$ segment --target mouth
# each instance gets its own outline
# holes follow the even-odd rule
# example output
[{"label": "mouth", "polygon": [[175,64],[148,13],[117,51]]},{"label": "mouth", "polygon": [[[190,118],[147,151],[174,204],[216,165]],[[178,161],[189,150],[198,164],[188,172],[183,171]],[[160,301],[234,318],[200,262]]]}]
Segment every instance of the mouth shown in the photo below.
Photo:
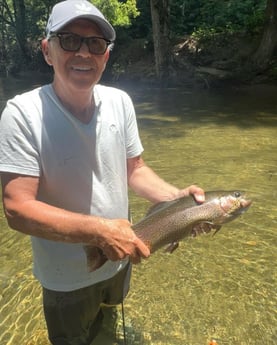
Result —
[{"label": "mouth", "polygon": [[93,70],[94,69],[90,66],[72,66],[72,70],[78,72],[88,72]]},{"label": "mouth", "polygon": [[252,200],[250,200],[242,199],[240,202],[242,208],[246,210],[245,211],[249,208],[252,203]]}]

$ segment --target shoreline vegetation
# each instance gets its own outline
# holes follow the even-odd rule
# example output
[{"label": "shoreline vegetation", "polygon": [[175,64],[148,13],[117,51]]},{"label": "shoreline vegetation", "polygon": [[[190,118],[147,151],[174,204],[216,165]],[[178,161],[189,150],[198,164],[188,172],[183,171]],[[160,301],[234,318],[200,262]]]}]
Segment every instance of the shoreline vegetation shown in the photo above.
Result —
[{"label": "shoreline vegetation", "polygon": [[[205,41],[197,40],[190,36],[186,36],[177,40],[171,47],[171,60],[169,66],[166,80],[159,80],[155,74],[155,69],[154,56],[151,48],[147,46],[146,41],[142,39],[136,39],[129,42],[127,52],[120,42],[116,44],[114,49],[111,54],[110,59],[101,82],[116,84],[138,84],[159,87],[206,88],[228,87],[233,85],[238,86],[257,84],[277,84],[277,60],[273,59],[266,69],[260,70],[252,63],[250,58],[255,50],[260,38],[245,34],[235,35],[231,35],[227,38],[218,35]],[[39,50],[37,60],[36,67],[31,67],[16,69],[8,69],[4,72],[0,73],[0,77],[5,79],[6,77],[17,80],[26,80],[42,82],[50,82],[54,71],[46,65]]]},{"label": "shoreline vegetation", "polygon": [[[113,83],[132,83],[157,87],[214,88],[232,85],[247,85],[255,83],[277,83],[277,0],[230,0],[226,1],[182,0],[161,1],[157,0],[130,0],[126,1],[116,0],[108,2],[101,0],[92,0],[94,4],[100,8],[116,29],[117,37],[102,81]],[[44,61],[40,47],[40,43],[51,7],[58,1],[52,0],[47,2],[39,1],[35,9],[30,0],[3,0],[0,6],[0,25],[1,29],[0,52],[0,76],[21,78],[27,75],[51,75],[51,70]]]}]

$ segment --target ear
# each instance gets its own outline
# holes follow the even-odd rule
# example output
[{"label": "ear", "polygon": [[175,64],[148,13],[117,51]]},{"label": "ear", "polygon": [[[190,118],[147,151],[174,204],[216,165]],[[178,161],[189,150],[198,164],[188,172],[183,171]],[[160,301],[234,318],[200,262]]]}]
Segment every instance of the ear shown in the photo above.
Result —
[{"label": "ear", "polygon": [[45,60],[46,61],[48,65],[52,66],[52,61],[51,57],[49,53],[49,41],[47,39],[43,39],[41,43],[42,52]]},{"label": "ear", "polygon": [[109,59],[110,53],[110,52],[109,48],[108,48],[105,53],[105,63],[107,63]]}]

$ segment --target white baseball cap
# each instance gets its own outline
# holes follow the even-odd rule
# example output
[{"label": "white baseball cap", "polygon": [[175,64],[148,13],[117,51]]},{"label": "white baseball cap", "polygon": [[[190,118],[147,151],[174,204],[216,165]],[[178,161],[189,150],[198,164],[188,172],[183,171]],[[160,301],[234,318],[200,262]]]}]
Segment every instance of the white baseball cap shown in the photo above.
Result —
[{"label": "white baseball cap", "polygon": [[99,27],[102,32],[105,39],[112,41],[114,41],[116,37],[115,31],[113,27],[107,20],[101,12],[93,5],[89,1],[83,0],[67,0],[58,3],[54,6],[50,15],[46,28],[46,35],[49,37],[51,33],[58,31],[71,22],[76,19],[83,18],[88,19],[96,23]]}]

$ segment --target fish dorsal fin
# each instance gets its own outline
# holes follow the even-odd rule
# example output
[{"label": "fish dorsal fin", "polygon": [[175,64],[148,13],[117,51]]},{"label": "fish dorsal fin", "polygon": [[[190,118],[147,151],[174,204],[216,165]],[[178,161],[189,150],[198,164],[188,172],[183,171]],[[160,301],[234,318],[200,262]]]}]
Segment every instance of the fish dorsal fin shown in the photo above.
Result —
[{"label": "fish dorsal fin", "polygon": [[176,200],[166,201],[160,202],[156,204],[155,204],[149,208],[146,214],[146,217],[153,214],[154,213],[161,211],[166,208],[172,204],[176,203],[177,198]]},{"label": "fish dorsal fin", "polygon": [[[153,214],[154,213],[162,211],[174,205],[178,208],[178,204],[182,209],[189,207],[191,207],[197,205],[197,204],[193,197],[191,196],[184,196],[179,198],[167,201],[163,201],[156,204],[149,208],[148,212],[146,213],[146,217]],[[185,204],[184,202],[185,199]]]}]

